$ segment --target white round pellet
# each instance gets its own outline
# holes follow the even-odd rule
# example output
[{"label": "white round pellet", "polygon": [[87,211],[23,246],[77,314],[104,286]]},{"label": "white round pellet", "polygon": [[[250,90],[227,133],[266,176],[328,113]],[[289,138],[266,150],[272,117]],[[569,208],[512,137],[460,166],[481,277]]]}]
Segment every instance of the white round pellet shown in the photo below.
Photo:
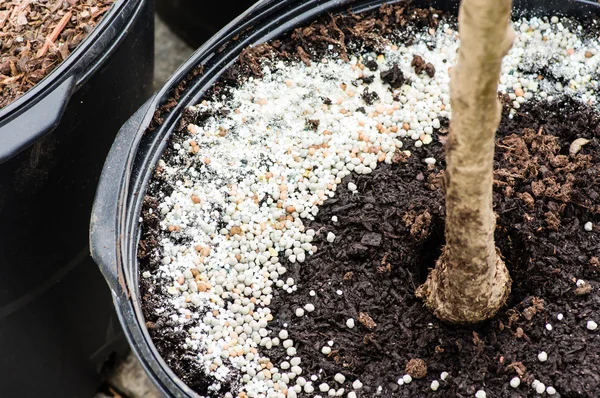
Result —
[{"label": "white round pellet", "polygon": [[327,383],[323,383],[319,385],[319,391],[324,392],[326,392],[330,390],[330,388],[328,384]]},{"label": "white round pellet", "polygon": [[314,305],[309,303],[310,304],[306,304],[304,307],[307,312],[313,312],[315,310],[315,306]]},{"label": "white round pellet", "polygon": [[361,389],[363,386],[362,382],[358,379],[352,383],[352,387],[356,390]]},{"label": "white round pellet", "polygon": [[334,380],[339,383],[342,384],[345,382],[345,376],[340,373],[338,373],[334,376]]},{"label": "white round pellet", "polygon": [[355,322],[353,318],[349,318],[346,322],[346,326],[351,329],[354,328],[355,324]]},{"label": "white round pellet", "polygon": [[403,376],[402,379],[405,384],[409,384],[412,380],[412,377],[409,375],[407,374]]},{"label": "white round pellet", "polygon": [[295,312],[295,315],[298,317],[302,317],[304,314],[304,309],[300,308],[297,308]]},{"label": "white round pellet", "polygon": [[332,351],[330,347],[326,346],[324,346],[323,348],[322,346],[321,352],[326,355],[329,355],[331,352]]},{"label": "white round pellet", "polygon": [[541,394],[545,392],[546,388],[544,384],[540,382],[535,388],[536,392],[539,394]]},{"label": "white round pellet", "polygon": [[544,351],[543,351],[539,353],[537,357],[540,362],[544,362],[547,361],[548,357],[548,354]]},{"label": "white round pellet", "polygon": [[444,371],[444,372],[441,373],[440,378],[443,382],[444,381],[448,378],[449,374],[449,373]]},{"label": "white round pellet", "polygon": [[557,316],[557,318],[559,321],[563,319],[564,317],[562,313],[559,313]]},{"label": "white round pellet", "polygon": [[521,381],[519,377],[513,377],[510,381],[510,385],[511,387],[516,388],[520,386]]},{"label": "white round pellet", "polygon": [[478,390],[475,395],[476,398],[486,398],[487,396],[486,392],[483,390]]},{"label": "white round pellet", "polygon": [[584,227],[585,231],[591,232],[593,230],[593,226],[592,222],[589,222],[585,223]]},{"label": "white round pellet", "polygon": [[552,325],[548,323],[549,324],[545,324],[547,325],[545,326],[548,331],[551,331],[553,329]]},{"label": "white round pellet", "polygon": [[357,398],[357,394],[354,392],[352,391],[348,393],[347,398]]},{"label": "white round pellet", "polygon": [[586,325],[587,329],[591,331],[593,331],[597,329],[598,328],[598,324],[594,321],[593,320],[589,320]]},{"label": "white round pellet", "polygon": [[430,386],[431,390],[435,391],[439,388],[440,384],[437,380],[434,380],[432,381]]},{"label": "white round pellet", "polygon": [[546,389],[546,393],[549,395],[553,395],[556,394],[556,389],[554,387],[550,386],[549,385]]}]

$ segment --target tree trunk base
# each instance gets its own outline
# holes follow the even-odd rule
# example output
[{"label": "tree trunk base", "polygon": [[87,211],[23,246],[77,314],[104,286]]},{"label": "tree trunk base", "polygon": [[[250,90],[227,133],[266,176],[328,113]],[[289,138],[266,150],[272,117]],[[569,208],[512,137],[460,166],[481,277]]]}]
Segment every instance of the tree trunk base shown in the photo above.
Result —
[{"label": "tree trunk base", "polygon": [[[417,289],[416,296],[424,301],[426,307],[438,318],[443,321],[456,324],[476,323],[493,317],[501,307],[505,305],[511,290],[512,281],[507,268],[499,253],[496,254],[495,269],[495,275],[491,280],[477,281],[466,281],[460,277],[451,278],[449,270],[457,267],[448,267],[445,248],[444,251],[436,263],[436,267],[430,273],[425,283]],[[453,284],[452,279],[459,282]]]}]

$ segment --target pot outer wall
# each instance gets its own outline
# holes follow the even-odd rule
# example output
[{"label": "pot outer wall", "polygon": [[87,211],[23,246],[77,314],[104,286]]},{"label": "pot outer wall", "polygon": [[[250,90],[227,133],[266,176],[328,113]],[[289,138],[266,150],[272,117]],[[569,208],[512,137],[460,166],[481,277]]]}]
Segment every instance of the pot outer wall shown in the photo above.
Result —
[{"label": "pot outer wall", "polygon": [[15,156],[0,165],[0,397],[91,397],[100,385],[103,367],[129,351],[113,305],[110,290],[89,254],[88,232],[91,209],[97,184],[105,158],[119,128],[152,93],[154,38],[154,1],[142,1],[135,21],[118,47],[71,97],[64,113],[55,129]]},{"label": "pot outer wall", "polygon": [[225,3],[214,1],[184,0],[157,0],[156,3],[157,12],[173,32],[183,39],[185,42],[193,48],[197,48],[203,43],[227,24],[255,3],[258,0],[238,0]]}]

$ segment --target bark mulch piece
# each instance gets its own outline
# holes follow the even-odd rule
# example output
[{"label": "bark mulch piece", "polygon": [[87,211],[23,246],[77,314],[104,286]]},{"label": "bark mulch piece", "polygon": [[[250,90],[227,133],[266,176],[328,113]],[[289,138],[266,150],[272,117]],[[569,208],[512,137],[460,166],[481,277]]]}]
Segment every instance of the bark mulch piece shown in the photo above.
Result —
[{"label": "bark mulch piece", "polygon": [[[318,232],[315,240],[319,250],[302,264],[285,263],[289,274],[296,282],[299,290],[290,294],[278,290],[270,307],[276,320],[269,326],[276,335],[286,322],[291,339],[296,343],[306,375],[318,374],[334,387],[333,376],[342,372],[350,382],[357,378],[366,386],[357,394],[362,397],[374,397],[378,386],[382,386],[381,397],[471,397],[482,387],[490,397],[536,397],[530,385],[535,378],[556,389],[562,397],[597,397],[600,390],[600,335],[586,329],[586,320],[600,317],[600,267],[597,259],[600,252],[600,117],[596,111],[569,98],[559,102],[528,105],[514,121],[504,117],[496,140],[494,202],[498,216],[496,239],[514,281],[509,303],[494,319],[476,326],[458,327],[441,323],[414,297],[415,288],[423,282],[443,246],[444,210],[443,178],[444,161],[428,167],[421,159],[431,156],[443,160],[444,148],[438,139],[427,147],[414,150],[413,156],[398,156],[394,165],[380,165],[371,175],[349,175],[334,196],[323,205],[315,221],[304,224]],[[416,358],[426,361],[427,377],[400,387],[396,381],[405,374],[409,360]],[[574,156],[568,155],[571,142],[580,137],[592,140]],[[293,311],[309,302],[317,308],[310,316],[296,317]],[[428,387],[444,370],[451,374],[436,393]],[[277,347],[264,353],[276,363],[285,359],[284,349]],[[521,388],[513,389],[507,383],[516,375],[522,376]],[[346,187],[349,180],[357,184],[359,193],[352,194]],[[542,351],[548,352],[548,362],[540,363],[536,356]],[[331,354],[323,355],[320,348],[333,341]],[[592,220],[595,230],[587,233],[582,224]],[[575,280],[584,279],[590,288],[578,289]],[[328,243],[325,238],[330,231],[336,235],[335,243]],[[355,328],[345,326],[348,318],[357,320]],[[565,314],[562,322],[556,319],[558,313]]]},{"label": "bark mulch piece", "polygon": [[0,2],[0,110],[20,97],[51,72],[67,57],[93,29],[115,0],[14,0]]}]

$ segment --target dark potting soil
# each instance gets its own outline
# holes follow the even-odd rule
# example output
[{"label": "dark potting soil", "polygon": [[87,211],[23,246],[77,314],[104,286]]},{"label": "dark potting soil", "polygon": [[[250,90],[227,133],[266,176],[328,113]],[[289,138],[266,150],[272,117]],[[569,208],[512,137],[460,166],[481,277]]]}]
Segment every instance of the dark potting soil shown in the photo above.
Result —
[{"label": "dark potting soil", "polygon": [[115,0],[86,0],[12,1],[0,1],[0,110],[28,91],[59,65],[79,44],[89,34],[112,5]]},{"label": "dark potting soil", "polygon": [[[600,390],[600,337],[584,327],[587,320],[600,312],[599,286],[600,224],[600,118],[593,109],[567,98],[560,102],[528,104],[514,120],[504,116],[497,139],[494,203],[498,214],[496,240],[515,282],[508,304],[494,319],[474,327],[459,327],[442,324],[426,310],[414,294],[442,249],[444,221],[443,160],[430,167],[421,160],[429,156],[442,160],[447,129],[440,130],[432,144],[413,151],[412,157],[399,152],[393,165],[382,164],[370,175],[349,175],[338,188],[336,196],[323,205],[316,220],[304,225],[317,231],[318,252],[301,264],[284,263],[299,289],[293,294],[278,292],[270,306],[276,319],[269,326],[277,334],[284,323],[301,354],[304,378],[317,373],[332,387],[335,373],[342,373],[350,383],[358,377],[366,387],[357,392],[359,397],[373,397],[381,385],[380,397],[472,397],[477,389],[484,388],[490,397],[536,397],[529,385],[535,378],[556,388],[562,397],[597,397]],[[273,56],[300,59],[307,64],[330,53],[327,46],[333,43],[342,58],[360,49],[377,47],[382,36],[393,33],[393,27],[412,23],[435,27],[432,10],[420,10],[416,15],[401,8],[386,6],[365,16],[348,15],[325,18],[281,40],[247,50],[207,96],[226,94],[226,89],[250,74],[260,75],[259,63]],[[150,283],[140,277],[144,314],[153,343],[172,370],[189,386],[203,395],[222,396],[206,392],[210,382],[196,360],[196,352],[182,348],[187,333],[176,330],[168,309],[158,316],[155,310],[165,305]],[[158,212],[159,193],[169,194],[168,183],[158,170],[148,190],[143,211],[143,233],[139,248],[140,272],[156,269],[160,235]],[[421,358],[427,366],[426,378],[400,387],[396,382],[404,373],[409,359]],[[310,290],[316,291],[312,316],[295,317],[295,309],[308,303]],[[568,156],[571,142],[579,137],[593,139],[574,156]],[[286,357],[280,346],[263,353],[276,362]],[[444,371],[451,373],[435,393],[428,387]],[[183,115],[180,131],[189,123],[201,123],[202,115]],[[508,387],[508,381],[517,374],[524,380],[519,390]],[[582,225],[589,220],[595,224],[594,232],[585,232]],[[352,194],[346,188],[348,181],[356,182],[358,193]],[[320,348],[334,341],[331,354],[323,355]],[[549,360],[540,364],[536,354],[546,350]],[[337,235],[334,244],[324,239],[329,231]],[[345,326],[348,317],[358,321],[352,330]],[[586,280],[587,285],[577,288],[576,279]],[[565,314],[562,322],[555,319],[558,313]],[[553,326],[552,332],[546,329],[547,322]],[[172,140],[180,139],[177,131]]]},{"label": "dark potting soil", "polygon": [[[340,371],[350,381],[359,378],[365,386],[358,396],[373,397],[378,386],[382,387],[381,397],[471,397],[482,387],[490,397],[532,397],[537,395],[528,385],[536,379],[556,388],[562,397],[597,397],[600,393],[600,335],[586,330],[586,321],[600,315],[600,235],[600,116],[596,111],[571,99],[526,106],[514,121],[504,116],[498,133],[495,160],[494,203],[498,217],[495,238],[514,280],[509,302],[494,319],[476,326],[458,327],[439,322],[413,295],[440,253],[443,242],[444,215],[443,162],[430,167],[421,160],[427,156],[443,160],[445,134],[426,147],[414,150],[410,158],[400,152],[392,165],[381,164],[371,175],[350,175],[320,210],[315,220],[304,225],[317,231],[318,252],[301,264],[284,264],[299,287],[293,294],[277,291],[270,307],[275,319],[270,326],[275,334],[287,323],[286,329],[302,354],[302,368],[308,375],[321,373],[320,379],[337,386],[333,376]],[[423,359],[428,367],[425,379],[401,387],[397,383],[410,359]],[[570,142],[582,137],[592,140],[577,155],[569,156]],[[317,308],[310,316],[296,317],[293,311],[309,302]],[[283,361],[287,354],[278,346],[264,353],[275,361]],[[439,380],[443,370],[451,374],[436,393],[429,388],[432,380]],[[522,388],[512,389],[507,382],[516,375],[522,376]],[[331,355],[323,355],[320,349],[333,340]],[[352,193],[346,187],[349,180],[358,185],[358,193]],[[536,356],[546,350],[549,360],[541,364]],[[587,233],[582,224],[592,220],[595,230]],[[325,238],[330,231],[336,235],[335,243],[328,243]],[[345,326],[348,318],[357,320],[355,328]],[[577,288],[576,279],[586,280],[586,286]],[[558,313],[565,314],[562,322],[556,319]],[[309,295],[311,289],[317,293],[313,300]]]},{"label": "dark potting soil", "polygon": [[[275,335],[285,326],[302,355],[302,365],[306,375],[321,374],[320,379],[334,385],[334,374],[343,373],[349,381],[359,378],[365,386],[358,395],[362,397],[374,396],[377,385],[382,387],[381,397],[470,397],[481,387],[492,397],[536,397],[529,385],[535,378],[557,389],[562,397],[596,397],[600,387],[600,337],[586,329],[586,321],[600,313],[600,238],[597,231],[600,224],[600,115],[588,106],[567,98],[553,103],[530,104],[513,120],[504,116],[497,136],[494,194],[497,223],[496,240],[514,281],[508,304],[494,319],[476,326],[460,327],[440,323],[414,296],[415,288],[421,284],[441,251],[444,225],[443,160],[430,167],[421,160],[426,157],[443,158],[445,135],[440,133],[431,145],[414,150],[411,157],[399,152],[393,165],[382,164],[369,175],[351,175],[337,188],[336,197],[323,204],[315,221],[304,224],[318,232],[315,241],[319,250],[302,264],[286,262],[287,276],[294,278],[300,289],[292,294],[277,291],[271,306],[275,319],[269,326]],[[186,332],[174,332],[168,317],[158,317],[151,311],[163,302],[148,294],[144,296],[148,328],[161,355],[186,384],[204,394],[208,384],[193,353],[180,347]],[[422,358],[428,367],[426,378],[400,387],[395,381],[404,374],[409,359]],[[147,197],[144,215],[147,228],[158,230],[158,217],[146,211],[159,205],[156,199]],[[295,309],[305,305],[313,289],[316,310],[309,316],[295,317]],[[578,137],[592,140],[574,156],[569,155],[570,144]],[[280,346],[263,353],[277,363],[287,356]],[[451,374],[436,393],[428,387],[444,371]],[[158,244],[147,235],[140,248],[140,255]],[[522,387],[513,390],[507,382],[516,375],[523,377]],[[350,180],[356,183],[359,192],[353,194],[345,188]],[[536,356],[543,350],[549,354],[548,362],[540,363]],[[331,354],[323,355],[320,348],[334,341]],[[592,220],[595,230],[587,233],[582,224]],[[330,231],[337,235],[334,244],[324,240]],[[345,325],[349,317],[358,321],[352,330]],[[582,288],[575,285],[578,278],[587,282]],[[558,313],[565,315],[562,321],[556,319]]]},{"label": "dark potting soil", "polygon": [[[334,57],[378,49],[386,43],[383,37],[398,35],[397,26],[404,27],[400,40],[409,43],[415,31],[425,26],[432,28],[437,27],[439,19],[432,15],[443,15],[442,11],[431,9],[419,9],[403,3],[395,6],[385,5],[375,10],[358,15],[351,12],[339,15],[322,17],[305,28],[298,29],[278,40],[249,48],[240,54],[239,61],[226,70],[219,80],[206,94],[205,98],[215,98],[229,95],[228,88],[235,87],[250,75],[261,76],[260,64],[274,59],[299,60],[308,63],[321,59],[325,56]],[[143,310],[147,328],[158,351],[167,364],[182,381],[202,395],[216,397],[222,396],[207,389],[214,381],[208,378],[196,358],[196,353],[181,346],[186,336],[185,332],[175,330],[177,326],[169,317],[174,313],[168,307],[158,315],[156,309],[165,309],[163,298],[155,294],[155,287],[143,278],[139,279]],[[171,194],[169,184],[158,169],[149,185],[142,210],[143,224],[138,253],[140,275],[147,270],[155,270],[159,265],[157,252],[160,238],[163,233],[159,227],[158,206],[161,194]],[[177,103],[182,92],[186,90],[189,82],[203,73],[203,65],[199,65],[177,86],[172,95],[156,112],[148,130],[152,131],[163,122],[165,116]],[[174,142],[183,139],[188,123],[198,124],[212,115],[184,112],[177,130],[170,139]],[[168,160],[170,156],[168,147],[162,157]],[[231,386],[223,384],[222,391],[228,391]],[[329,45],[334,45],[334,50],[329,49]],[[390,76],[398,80],[401,76]],[[408,27],[417,28],[412,31]]]}]

